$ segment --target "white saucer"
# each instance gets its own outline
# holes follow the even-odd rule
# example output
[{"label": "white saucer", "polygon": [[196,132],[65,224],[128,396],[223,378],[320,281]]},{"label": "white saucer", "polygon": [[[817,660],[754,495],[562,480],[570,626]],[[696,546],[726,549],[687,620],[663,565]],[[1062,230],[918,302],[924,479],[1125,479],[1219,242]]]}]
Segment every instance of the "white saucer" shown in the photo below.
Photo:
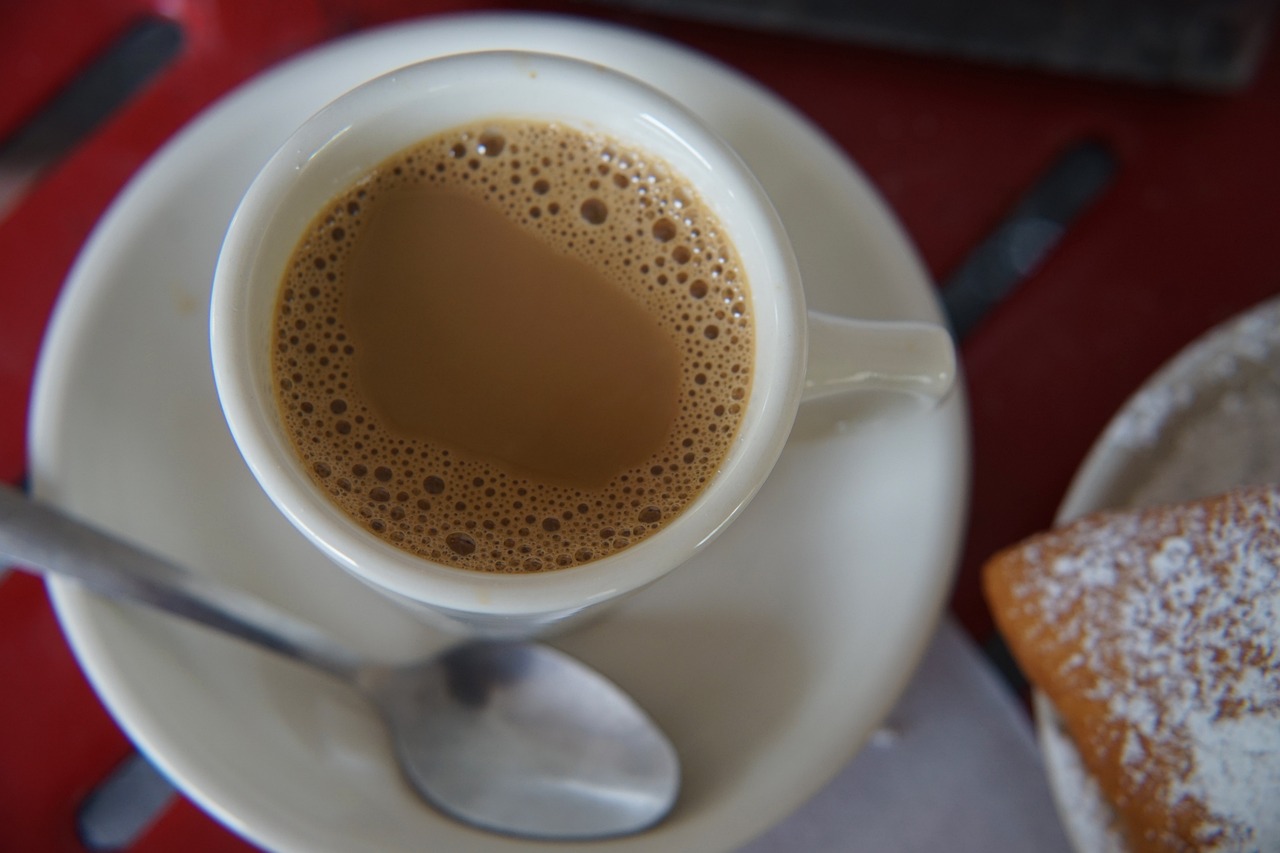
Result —
[{"label": "white saucer", "polygon": [[[1176,503],[1216,494],[1239,485],[1280,482],[1280,299],[1272,299],[1207,332],[1158,371],[1128,400],[1097,441],[1074,480],[1057,517],[1059,525],[1095,510]],[[1052,791],[1072,842],[1081,853],[1122,853],[1128,848],[1110,825],[1113,819],[1048,700],[1037,692],[1035,699],[1038,732]]]},{"label": "white saucer", "polygon": [[[372,654],[407,656],[445,642],[332,567],[268,504],[239,458],[220,415],[210,374],[206,324],[209,281],[224,226],[259,165],[296,125],[335,94],[393,67],[445,52],[508,46],[568,53],[628,70],[685,100],[729,138],[758,173],[791,228],[814,309],[872,317],[937,320],[941,315],[923,268],[884,205],[839,151],[779,100],[720,64],[678,46],[631,32],[557,17],[443,17],[362,34],[315,50],[265,74],[212,108],[168,144],[119,197],[77,262],[61,300],[40,363],[31,426],[31,477],[37,493],[199,570],[220,576],[297,611]],[[960,392],[932,413],[877,396],[806,410],[774,476],[742,518],[706,554],[588,628],[556,641],[629,689],[671,735],[685,763],[685,784],[675,814],[658,829],[631,839],[575,846],[575,850],[730,850],[784,817],[841,768],[897,700],[925,647],[948,592],[966,507],[968,446],[964,397]],[[512,850],[526,846],[459,826],[423,807],[401,785],[377,726],[357,699],[318,676],[169,617],[103,602],[66,583],[54,582],[54,605],[82,666],[125,730],[187,794],[235,830],[270,849],[305,851]]]}]

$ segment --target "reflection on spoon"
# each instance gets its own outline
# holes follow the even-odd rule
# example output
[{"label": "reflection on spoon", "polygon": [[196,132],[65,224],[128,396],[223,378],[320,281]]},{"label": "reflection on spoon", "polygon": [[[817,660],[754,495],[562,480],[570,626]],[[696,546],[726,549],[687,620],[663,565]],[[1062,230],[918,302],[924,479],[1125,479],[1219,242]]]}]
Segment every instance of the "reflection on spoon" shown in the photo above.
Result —
[{"label": "reflection on spoon", "polygon": [[436,657],[400,665],[371,664],[308,624],[245,593],[192,573],[50,508],[31,501],[11,487],[0,487],[0,557],[41,572],[69,576],[107,597],[143,603],[219,629],[325,671],[355,687],[374,705],[388,730],[403,774],[420,795],[442,812],[471,825],[513,836],[554,840],[617,837],[651,828],[671,810],[679,788],[679,764],[674,748],[650,718],[626,694],[600,674],[555,649],[535,643],[475,641],[455,646]]}]

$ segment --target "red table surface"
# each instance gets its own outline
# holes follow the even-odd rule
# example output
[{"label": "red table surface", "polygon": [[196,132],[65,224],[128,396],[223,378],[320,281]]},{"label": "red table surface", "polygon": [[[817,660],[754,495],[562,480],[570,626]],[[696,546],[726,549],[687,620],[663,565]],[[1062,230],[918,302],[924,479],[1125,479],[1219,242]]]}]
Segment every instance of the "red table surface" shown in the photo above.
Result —
[{"label": "red table surface", "polygon": [[[953,612],[980,641],[992,628],[976,582],[981,562],[996,549],[1048,525],[1073,473],[1106,421],[1152,371],[1207,328],[1280,291],[1280,166],[1280,53],[1273,45],[1250,86],[1232,94],[1212,95],[1066,77],[649,16],[601,4],[527,2],[504,8],[566,12],[618,22],[686,43],[748,73],[810,116],[861,166],[902,222],[936,280],[943,281],[1057,154],[1086,137],[1104,140],[1119,159],[1116,179],[1038,269],[963,340],[961,350],[972,411],[973,481],[970,521],[953,597]],[[161,144],[212,100],[264,68],[336,35],[401,18],[493,7],[490,3],[413,0],[285,0],[268,5],[219,0],[49,0],[0,8],[0,140],[22,125],[65,82],[142,14],[166,16],[182,25],[185,41],[178,59],[34,187],[0,224],[0,256],[6,269],[0,289],[0,477],[17,483],[24,473],[26,412],[37,352],[55,297],[78,250],[116,193]],[[36,579],[11,573],[0,586],[0,851],[78,851],[72,815],[81,798],[131,749],[79,673]],[[174,850],[232,851],[253,848],[182,800],[132,848],[138,852]]]}]

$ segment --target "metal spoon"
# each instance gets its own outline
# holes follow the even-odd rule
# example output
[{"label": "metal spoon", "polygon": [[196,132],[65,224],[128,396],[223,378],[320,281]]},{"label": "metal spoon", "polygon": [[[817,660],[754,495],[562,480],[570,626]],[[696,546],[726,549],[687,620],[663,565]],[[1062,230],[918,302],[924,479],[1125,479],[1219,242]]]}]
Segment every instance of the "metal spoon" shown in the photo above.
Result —
[{"label": "metal spoon", "polygon": [[513,836],[554,840],[605,838],[634,833],[656,825],[672,808],[679,785],[679,764],[674,748],[649,717],[617,686],[576,660],[543,644],[475,641],[455,646],[437,657],[398,666],[369,663],[307,623],[245,593],[185,570],[6,487],[0,487],[0,557],[42,572],[69,576],[108,597],[144,603],[219,629],[318,668],[355,687],[374,705],[387,727],[403,774],[415,790],[439,810],[470,825]]}]

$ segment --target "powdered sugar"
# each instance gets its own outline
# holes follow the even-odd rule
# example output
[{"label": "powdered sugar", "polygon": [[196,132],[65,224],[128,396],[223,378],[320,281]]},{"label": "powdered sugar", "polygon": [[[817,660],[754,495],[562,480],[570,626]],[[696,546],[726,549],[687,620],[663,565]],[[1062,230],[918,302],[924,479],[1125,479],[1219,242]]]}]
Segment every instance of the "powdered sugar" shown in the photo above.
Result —
[{"label": "powdered sugar", "polygon": [[[1060,523],[1105,507],[1132,507],[1174,503],[1218,493],[1246,483],[1280,483],[1280,299],[1273,299],[1215,329],[1185,349],[1155,375],[1126,404],[1101,437],[1073,483],[1059,517]],[[1082,769],[1075,746],[1059,729],[1056,712],[1037,694],[1037,717],[1047,770],[1066,827],[1082,853],[1127,849],[1114,828],[1114,816],[1099,794],[1096,782]],[[1162,574],[1168,608],[1185,612],[1196,599],[1202,581],[1187,575],[1173,576],[1180,546],[1172,536],[1151,570]],[[1280,626],[1280,609],[1272,598],[1254,602],[1256,621]],[[1274,822],[1280,818],[1280,795],[1272,785],[1269,810],[1263,809],[1265,829],[1275,837]],[[1247,653],[1239,647],[1219,648],[1223,666],[1239,668]],[[1136,736],[1121,745],[1126,762],[1134,764],[1146,748]],[[1056,577],[1043,586],[1044,597],[1060,602],[1066,579]],[[1246,673],[1240,690],[1248,696],[1263,688]],[[1263,731],[1259,744],[1273,743],[1270,739],[1280,735],[1280,724]],[[1252,576],[1262,582],[1265,572],[1253,567]],[[1083,665],[1086,656],[1080,655],[1071,665]],[[1225,737],[1233,736],[1222,727],[1218,730]],[[1206,751],[1217,751],[1206,739]],[[1207,776],[1222,775],[1206,768]]]},{"label": "powdered sugar", "polygon": [[1078,642],[1083,651],[1064,664],[1064,669],[1106,674],[1091,681],[1087,696],[1104,703],[1114,719],[1125,721],[1131,730],[1122,750],[1124,763],[1136,780],[1156,764],[1186,767],[1161,793],[1170,805],[1191,797],[1212,815],[1205,827],[1219,850],[1280,849],[1280,610],[1280,489],[1254,489],[1217,514],[1200,508],[1177,513],[1114,514],[1090,519],[1067,532],[1049,534],[1042,547],[1060,553],[1048,573],[1034,575],[1016,591],[1043,612],[1046,623],[1060,626],[1059,640]]},{"label": "powdered sugar", "polygon": [[1280,790],[1276,775],[1275,759],[1280,752],[1280,728],[1274,716],[1249,715],[1213,721],[1199,715],[1188,721],[1190,736],[1197,745],[1196,764],[1192,775],[1171,789],[1170,798],[1175,801],[1184,797],[1191,797],[1206,804],[1212,813],[1240,818],[1244,827],[1225,827],[1224,836],[1214,849],[1242,849],[1275,850],[1280,838]]},{"label": "powdered sugar", "polygon": [[[1115,825],[1116,817],[1100,792],[1097,782],[1082,765],[1079,752],[1063,728],[1056,711],[1040,692],[1034,696],[1038,728],[1050,782],[1067,830],[1079,853],[1128,853],[1122,834]],[[1142,749],[1136,736],[1126,740],[1124,753],[1127,757],[1132,749]]]}]

